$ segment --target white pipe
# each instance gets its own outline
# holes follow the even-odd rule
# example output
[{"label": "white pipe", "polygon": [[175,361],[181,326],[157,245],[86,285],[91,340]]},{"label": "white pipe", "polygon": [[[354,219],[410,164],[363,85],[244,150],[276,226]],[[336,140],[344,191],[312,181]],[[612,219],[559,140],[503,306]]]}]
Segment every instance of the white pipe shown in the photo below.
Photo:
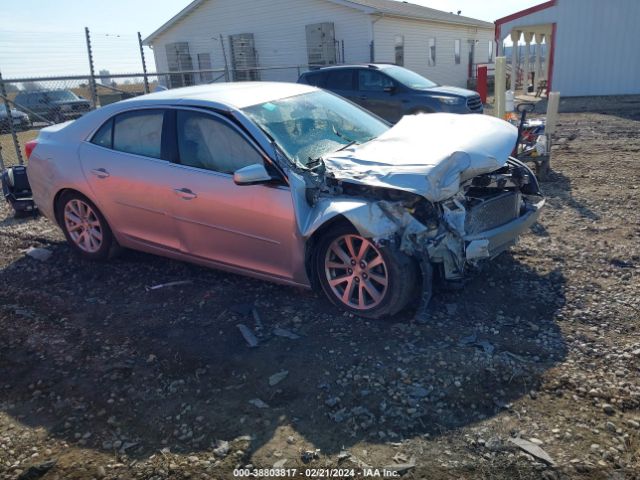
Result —
[{"label": "white pipe", "polygon": [[500,57],[496,57],[495,62],[494,98],[494,115],[499,118],[503,119],[505,114],[505,106],[506,100],[505,96],[506,74],[506,58],[502,56]]}]

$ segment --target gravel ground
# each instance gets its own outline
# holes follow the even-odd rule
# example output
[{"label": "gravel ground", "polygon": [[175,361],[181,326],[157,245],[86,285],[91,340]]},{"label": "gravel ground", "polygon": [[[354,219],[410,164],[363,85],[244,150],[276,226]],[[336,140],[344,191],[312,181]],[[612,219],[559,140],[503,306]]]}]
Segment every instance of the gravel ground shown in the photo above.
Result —
[{"label": "gravel ground", "polygon": [[[519,244],[473,277],[463,291],[437,291],[429,325],[415,325],[410,310],[389,321],[369,321],[341,313],[316,294],[129,251],[107,264],[87,263],[73,255],[56,226],[43,219],[14,220],[5,204],[0,211],[0,478],[86,479],[233,478],[234,467],[298,469],[337,467],[363,472],[363,468],[396,469],[407,478],[617,478],[640,478],[640,346],[639,251],[640,217],[639,109],[615,110],[610,104],[607,112],[561,114],[550,179],[542,185],[549,202],[539,223]],[[244,324],[256,334],[259,345],[250,349],[236,325]],[[24,254],[29,247],[45,248],[52,256],[43,262]],[[152,285],[185,280],[190,283],[149,290]]]}]

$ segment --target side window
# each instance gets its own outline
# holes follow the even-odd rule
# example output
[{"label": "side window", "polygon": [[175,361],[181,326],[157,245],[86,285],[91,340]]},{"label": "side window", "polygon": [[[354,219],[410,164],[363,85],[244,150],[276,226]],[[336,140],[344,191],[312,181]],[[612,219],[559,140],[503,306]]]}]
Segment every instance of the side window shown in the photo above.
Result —
[{"label": "side window", "polygon": [[229,125],[210,115],[198,112],[182,110],[177,112],[177,135],[179,154],[181,164],[222,173],[230,174],[243,167],[257,163],[262,164],[263,158],[242,135]]},{"label": "side window", "polygon": [[352,75],[352,70],[348,69],[339,69],[328,72],[326,77],[325,88],[330,90],[334,89],[339,90],[352,90],[353,86]]},{"label": "side window", "polygon": [[104,147],[112,149],[112,145],[113,119],[111,119],[104,124],[100,128],[94,135],[91,141],[91,143]]},{"label": "side window", "polygon": [[359,70],[358,74],[359,90],[362,91],[383,91],[385,88],[394,86],[394,82],[388,77],[374,70],[366,70]]},{"label": "side window", "polygon": [[113,149],[118,151],[140,155],[155,158],[161,158],[161,141],[164,110],[140,110],[138,111],[124,113],[116,116],[114,121],[113,144]]}]

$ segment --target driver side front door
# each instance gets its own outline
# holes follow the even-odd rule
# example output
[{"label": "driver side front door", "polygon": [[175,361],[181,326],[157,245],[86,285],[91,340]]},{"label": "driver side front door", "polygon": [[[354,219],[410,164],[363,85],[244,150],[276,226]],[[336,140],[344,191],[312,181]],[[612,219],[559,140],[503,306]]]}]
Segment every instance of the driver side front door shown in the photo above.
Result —
[{"label": "driver side front door", "polygon": [[284,182],[280,184],[235,185],[232,172],[246,166],[265,162],[264,157],[244,133],[222,116],[193,109],[181,109],[176,111],[178,162],[172,164],[170,179],[173,196],[170,211],[176,223],[183,253],[215,262],[219,265],[251,271],[290,280],[296,276],[295,266],[300,262],[296,255],[301,251],[290,189]]}]

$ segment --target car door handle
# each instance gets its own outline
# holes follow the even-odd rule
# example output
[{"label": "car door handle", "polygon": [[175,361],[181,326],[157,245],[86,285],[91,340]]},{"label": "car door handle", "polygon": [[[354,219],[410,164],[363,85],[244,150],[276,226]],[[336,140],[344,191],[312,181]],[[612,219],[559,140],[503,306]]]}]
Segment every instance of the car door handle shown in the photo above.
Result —
[{"label": "car door handle", "polygon": [[197,194],[191,191],[190,189],[186,188],[175,188],[174,191],[177,195],[186,200],[189,200],[197,198]]},{"label": "car door handle", "polygon": [[357,98],[359,98],[359,100],[368,100],[368,97],[366,96],[361,96]]},{"label": "car door handle", "polygon": [[106,178],[110,176],[109,172],[105,169],[103,168],[99,168],[97,169],[93,169],[92,168],[91,173],[99,178]]}]

